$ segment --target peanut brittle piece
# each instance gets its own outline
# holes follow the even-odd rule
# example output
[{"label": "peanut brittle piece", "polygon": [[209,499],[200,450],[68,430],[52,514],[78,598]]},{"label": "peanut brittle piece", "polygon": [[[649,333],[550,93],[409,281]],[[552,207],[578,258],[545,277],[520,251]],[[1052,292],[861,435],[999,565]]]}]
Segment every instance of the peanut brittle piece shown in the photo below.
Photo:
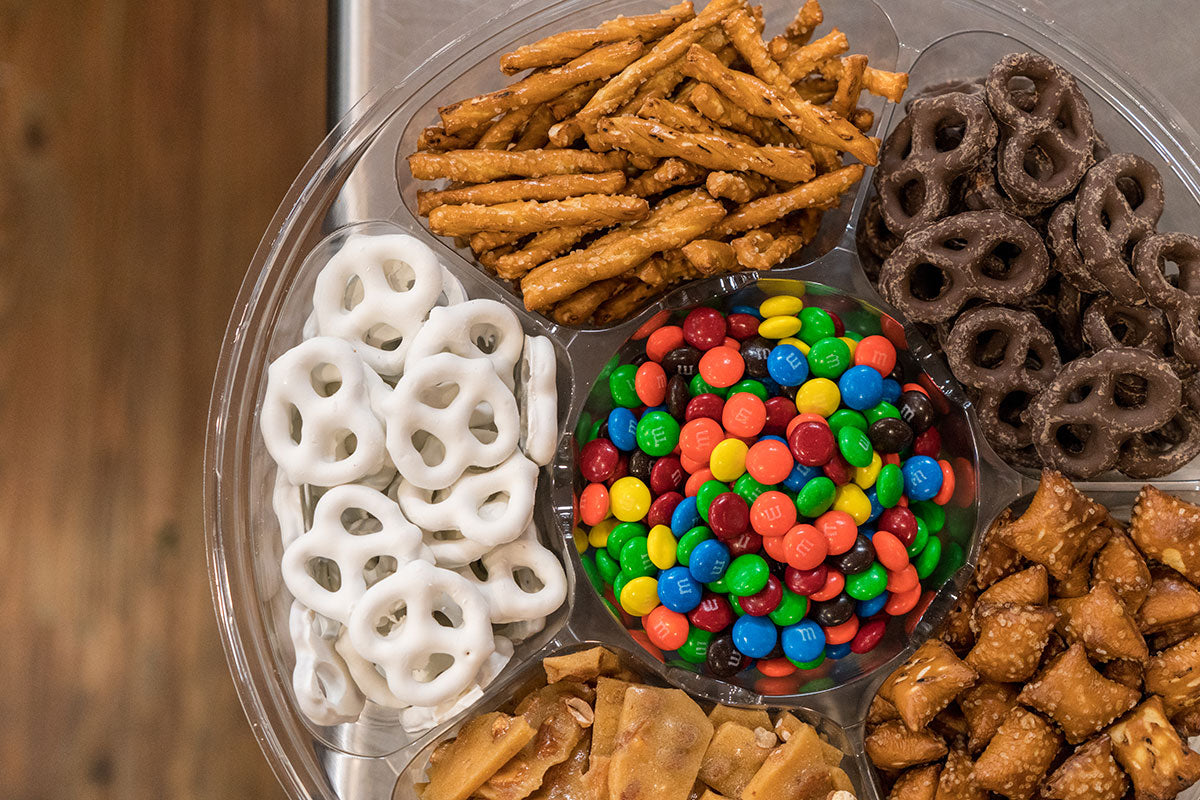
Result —
[{"label": "peanut brittle piece", "polygon": [[527,694],[516,706],[515,713],[524,716],[531,726],[536,728],[552,713],[556,712],[563,702],[571,698],[577,698],[584,701],[590,706],[595,698],[595,692],[589,685],[573,681],[564,681],[559,683],[546,685]]},{"label": "peanut brittle piece", "polygon": [[439,747],[431,758],[428,772],[429,782],[422,800],[465,800],[470,796],[534,738],[537,730],[521,716],[510,716],[497,711],[473,719],[466,723],[452,742],[443,748]]},{"label": "peanut brittle piece", "polygon": [[1140,698],[1140,692],[1103,677],[1089,662],[1082,644],[1075,643],[1021,690],[1018,701],[1046,714],[1059,724],[1069,744],[1080,743],[1135,706]]},{"label": "peanut brittle piece", "polygon": [[[522,800],[540,787],[548,770],[569,758],[582,738],[586,725],[591,726],[593,715],[592,708],[578,693],[569,690],[553,691],[562,687],[570,687],[569,682],[548,685],[532,695],[523,716],[531,725],[538,719],[537,733],[525,746],[476,790],[475,796],[487,800]],[[580,683],[574,686],[589,689]]]},{"label": "peanut brittle piece", "polygon": [[1027,680],[1036,671],[1044,649],[1057,621],[1057,613],[1049,606],[1005,605],[976,605],[974,622],[977,626],[977,642],[963,660],[985,679],[1002,682]]},{"label": "peanut brittle piece", "polygon": [[948,750],[945,740],[928,729],[910,730],[902,721],[896,720],[883,723],[872,730],[865,739],[865,749],[873,764],[878,768],[889,771],[898,771],[944,758]]},{"label": "peanut brittle piece", "polygon": [[716,729],[724,722],[734,722],[750,729],[761,727],[771,730],[773,726],[770,716],[764,708],[741,708],[718,704],[707,715]]},{"label": "peanut brittle piece", "polygon": [[[794,735],[812,726],[802,721],[790,712],[782,712],[775,723],[775,732],[781,741],[786,742]],[[831,766],[836,766],[840,765],[844,757],[843,751],[818,736],[824,761]]]},{"label": "peanut brittle piece", "polygon": [[1136,800],[1169,800],[1200,779],[1200,755],[1193,751],[1183,742],[1165,714],[1161,698],[1153,695],[1127,716],[1109,728],[1108,733],[1112,741],[1114,756],[1132,780]]},{"label": "peanut brittle piece", "polygon": [[1099,582],[1084,597],[1056,599],[1052,603],[1060,612],[1059,631],[1069,643],[1082,642],[1090,656],[1099,661],[1119,659],[1144,660],[1148,655],[1147,646],[1133,619],[1111,585],[1106,582]]},{"label": "peanut brittle piece", "polygon": [[738,798],[778,742],[776,735],[769,729],[760,727],[753,730],[735,722],[726,721],[718,726],[700,764],[699,778],[710,787],[727,796]]},{"label": "peanut brittle piece", "polygon": [[1134,504],[1129,529],[1130,535],[1141,551],[1150,559],[1171,567],[1181,573],[1194,584],[1200,583],[1200,507],[1163,492],[1148,484],[1142,490]]},{"label": "peanut brittle piece", "polygon": [[543,663],[548,683],[553,684],[562,680],[591,681],[602,675],[613,675],[620,670],[619,658],[615,653],[603,647],[598,646],[564,655],[548,657],[544,659]]},{"label": "peanut brittle piece", "polygon": [[976,784],[972,776],[973,764],[968,754],[960,747],[954,747],[949,752],[939,777],[935,800],[987,800],[988,792]]},{"label": "peanut brittle piece", "polygon": [[983,680],[964,692],[957,700],[966,720],[968,728],[968,748],[973,753],[978,753],[986,746],[1008,713],[1016,704],[1019,689],[1013,685]]},{"label": "peanut brittle piece", "polygon": [[1044,565],[1052,577],[1065,579],[1078,561],[1089,536],[1107,514],[1104,508],[1079,492],[1065,475],[1052,470],[1044,470],[1037,490],[1027,510],[1020,516],[1000,528],[997,535],[1002,543],[1015,550],[1028,560]]},{"label": "peanut brittle piece", "polygon": [[598,797],[607,797],[608,774],[609,764],[615,745],[625,693],[633,684],[625,681],[601,676],[597,680],[591,745],[587,778]]},{"label": "peanut brittle piece", "polygon": [[1049,600],[1049,583],[1046,568],[1038,563],[1028,568],[1004,577],[990,586],[979,595],[978,603],[982,605],[1008,603],[1022,605],[1044,606]]},{"label": "peanut brittle piece", "polygon": [[1043,786],[1042,796],[1048,800],[1122,800],[1128,788],[1128,779],[1112,756],[1111,741],[1107,735],[1101,735],[1078,747],[1049,777]]},{"label": "peanut brittle piece", "polygon": [[1151,583],[1151,575],[1145,560],[1128,536],[1121,534],[1113,535],[1092,561],[1091,572],[1093,584],[1104,581],[1111,584],[1129,611],[1136,613],[1148,593]]},{"label": "peanut brittle piece", "polygon": [[938,787],[938,781],[942,766],[935,764],[930,764],[907,770],[897,778],[887,796],[888,800],[935,800],[935,794]]},{"label": "peanut brittle piece", "polygon": [[1150,658],[1145,671],[1145,690],[1163,697],[1164,713],[1173,718],[1183,711],[1200,706],[1200,634],[1183,641]]},{"label": "peanut brittle piece", "polygon": [[813,726],[802,723],[783,744],[771,752],[740,795],[742,800],[823,800],[832,792],[844,789],[845,784],[833,774],[841,771],[825,762],[823,743]]},{"label": "peanut brittle piece", "polygon": [[891,702],[876,694],[869,707],[866,721],[868,725],[873,725],[890,720],[899,719],[899,714],[895,707]]},{"label": "peanut brittle piece", "polygon": [[698,800],[729,800],[731,799],[715,792],[711,789],[706,787],[701,795],[700,793]]},{"label": "peanut brittle piece", "polygon": [[541,786],[530,795],[528,800],[586,800],[590,795],[590,788],[585,778],[588,766],[590,747],[590,732],[586,730],[566,760],[549,768],[546,772]]},{"label": "peanut brittle piece", "polygon": [[1180,623],[1191,623],[1200,613],[1200,591],[1176,572],[1159,568],[1155,572],[1147,593],[1137,612],[1138,629],[1145,635],[1160,632]]},{"label": "peanut brittle piece", "polygon": [[1061,744],[1061,738],[1052,724],[1037,714],[1018,706],[1011,710],[977,761],[971,774],[973,779],[978,786],[1003,795],[1013,800],[1027,800],[1031,797],[1056,756]]},{"label": "peanut brittle piece", "polygon": [[920,730],[964,689],[973,684],[978,676],[975,670],[962,661],[945,643],[932,639],[927,641],[887,678],[880,688],[879,694],[894,705],[905,724],[913,731]]},{"label": "peanut brittle piece", "polygon": [[608,788],[610,795],[627,800],[686,800],[689,789],[696,780],[704,754],[713,735],[713,726],[699,706],[683,690],[631,685],[625,692],[616,740],[609,765]]},{"label": "peanut brittle piece", "polygon": [[984,536],[979,558],[974,577],[974,585],[980,589],[985,589],[998,580],[1020,569],[1023,560],[1020,554],[1001,541],[999,531],[1012,520],[1012,509],[1005,509],[993,522]]}]

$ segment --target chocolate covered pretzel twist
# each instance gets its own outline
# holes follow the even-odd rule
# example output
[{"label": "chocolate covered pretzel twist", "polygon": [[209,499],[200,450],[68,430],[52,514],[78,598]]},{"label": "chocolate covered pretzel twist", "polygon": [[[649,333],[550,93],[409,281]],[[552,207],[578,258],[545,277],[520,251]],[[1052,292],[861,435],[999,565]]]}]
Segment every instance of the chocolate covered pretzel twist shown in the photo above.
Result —
[{"label": "chocolate covered pretzel twist", "polygon": [[981,96],[957,92],[949,92],[913,101],[910,111],[887,138],[881,150],[879,167],[875,174],[875,186],[881,201],[880,211],[887,226],[893,233],[903,236],[949,213],[953,196],[952,185],[955,179],[975,168],[991,151],[997,140],[997,126]]},{"label": "chocolate covered pretzel twist", "polygon": [[908,235],[882,265],[879,283],[884,297],[912,320],[935,323],[950,319],[971,300],[983,300],[998,303],[1018,303],[1045,284],[1049,270],[1049,259],[1041,237],[1026,221],[1000,211],[969,211],[943,219]]},{"label": "chocolate covered pretzel twist", "polygon": [[[1047,465],[1078,478],[1091,478],[1115,467],[1121,456],[1121,449],[1134,435],[1160,429],[1176,416],[1181,400],[1181,381],[1165,360],[1154,357],[1139,349],[1116,347],[1070,362],[1034,401],[1027,413],[1037,451]],[[1137,400],[1121,399],[1118,388],[1136,383],[1143,385]]]},{"label": "chocolate covered pretzel twist", "polygon": [[[1092,162],[1096,134],[1089,106],[1073,76],[1051,60],[1038,54],[1026,52],[1006,56],[992,68],[985,83],[987,102],[997,120],[1003,127],[997,158],[997,175],[1000,187],[1016,202],[1028,204],[1050,204],[1065,198],[1074,190]],[[1025,78],[1033,84],[1031,103],[1028,91],[1013,88],[1014,78]]]},{"label": "chocolate covered pretzel twist", "polygon": [[1076,211],[1075,200],[1060,203],[1050,215],[1047,227],[1047,239],[1049,248],[1053,258],[1053,265],[1067,281],[1081,292],[1098,293],[1105,290],[1104,286],[1085,266],[1075,236],[1075,223]]},{"label": "chocolate covered pretzel twist", "polygon": [[[1173,334],[1175,354],[1193,366],[1200,366],[1200,236],[1172,232],[1152,234],[1143,239],[1134,250],[1134,269],[1139,283],[1151,303],[1165,313]],[[1178,268],[1178,276],[1174,285],[1165,275],[1166,262],[1174,262]]]},{"label": "chocolate covered pretzel twist", "polygon": [[997,306],[984,306],[967,311],[958,318],[944,344],[949,367],[958,380],[975,391],[978,421],[992,445],[1007,451],[1028,448],[1032,443],[1032,431],[1022,416],[1034,397],[1053,380],[1061,365],[1053,336],[1032,312]]},{"label": "chocolate covered pretzel twist", "polygon": [[1182,468],[1200,454],[1200,415],[1189,406],[1182,406],[1173,419],[1157,430],[1135,435],[1126,441],[1121,451],[1117,466],[1120,471],[1130,477],[1138,480],[1161,477]]},{"label": "chocolate covered pretzel twist", "polygon": [[1164,205],[1163,183],[1157,169],[1145,159],[1130,153],[1120,153],[1111,156],[1090,169],[1081,184],[1075,204],[1075,238],[1087,270],[1118,300],[1132,304],[1144,302],[1145,295],[1132,269],[1131,254],[1135,245],[1154,231]]},{"label": "chocolate covered pretzel twist", "polygon": [[1092,302],[1083,314],[1083,339],[1097,352],[1109,347],[1128,347],[1144,350],[1158,357],[1165,358],[1164,348],[1167,344],[1170,336],[1164,316],[1158,309],[1146,305],[1136,306],[1121,303],[1111,296],[1103,296]]}]

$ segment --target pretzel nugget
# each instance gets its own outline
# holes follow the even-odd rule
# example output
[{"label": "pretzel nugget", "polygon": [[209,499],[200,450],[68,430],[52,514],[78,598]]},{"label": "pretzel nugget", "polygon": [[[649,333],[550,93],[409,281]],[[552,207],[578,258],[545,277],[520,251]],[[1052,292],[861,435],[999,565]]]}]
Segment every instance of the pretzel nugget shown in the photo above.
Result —
[{"label": "pretzel nugget", "polygon": [[1049,600],[1049,585],[1046,570],[1042,565],[1035,565],[999,580],[983,592],[979,598],[979,604],[994,604],[1009,603],[1035,605],[1045,605]]},{"label": "pretzel nugget", "polygon": [[894,783],[888,795],[888,800],[934,800],[938,785],[938,781],[941,770],[940,765],[933,764],[912,768],[902,773]]},{"label": "pretzel nugget", "polygon": [[443,205],[473,204],[490,206],[515,201],[549,201],[590,194],[616,194],[624,187],[626,180],[623,172],[613,171],[604,173],[556,175],[538,178],[493,182],[440,191],[421,191],[417,192],[418,214],[428,216],[433,209]]},{"label": "pretzel nugget", "polygon": [[615,146],[633,153],[662,158],[677,157],[713,170],[754,171],[773,179],[790,182],[800,182],[810,180],[815,174],[812,158],[806,151],[782,147],[749,145],[722,135],[691,133],[671,128],[656,121],[627,116],[601,119],[597,124],[597,134]]},{"label": "pretzel nugget", "polygon": [[1039,715],[1020,707],[1013,707],[975,764],[971,774],[974,781],[980,787],[1003,795],[1013,800],[1028,800],[1033,794],[1058,752],[1061,740],[1054,727]]},{"label": "pretzel nugget", "polygon": [[1049,800],[1122,800],[1128,788],[1128,780],[1112,756],[1111,739],[1106,735],[1101,735],[1082,745],[1051,774],[1043,786],[1042,795]]},{"label": "pretzel nugget", "polygon": [[1018,690],[1012,685],[990,681],[981,681],[961,694],[958,703],[966,720],[968,731],[968,748],[973,753],[978,753],[989,743],[1007,714],[1017,703]]},{"label": "pretzel nugget", "polygon": [[1131,779],[1136,799],[1141,800],[1169,800],[1200,779],[1200,756],[1183,742],[1165,715],[1162,699],[1155,695],[1109,729],[1114,755]]},{"label": "pretzel nugget", "polygon": [[514,108],[547,102],[575,86],[618,73],[641,55],[645,47],[640,41],[633,39],[604,45],[581,55],[561,67],[535,73],[503,89],[453,103],[438,109],[445,131],[452,134],[491,119]]},{"label": "pretzel nugget", "polygon": [[522,279],[521,285],[527,310],[538,310],[548,307],[590,283],[619,275],[658,252],[678,248],[705,232],[725,215],[723,206],[704,192],[697,190],[678,193],[662,201],[645,220],[612,232],[594,242],[588,247],[535,268]]},{"label": "pretzel nugget", "polygon": [[935,733],[927,729],[915,731],[909,729],[900,720],[883,722],[865,737],[865,749],[873,764],[878,768],[890,771],[898,771],[944,758],[948,751],[945,741]]},{"label": "pretzel nugget", "polygon": [[643,219],[649,214],[649,205],[644,199],[621,195],[588,194],[540,203],[536,201],[517,201],[488,206],[475,204],[438,206],[429,213],[429,227],[437,235],[467,235],[480,231],[506,231],[532,233],[555,227],[574,225],[602,227],[618,223]]},{"label": "pretzel nugget", "polygon": [[985,679],[1001,682],[1023,681],[1031,677],[1037,668],[1042,652],[1057,621],[1057,615],[1053,609],[1045,606],[1037,606],[1005,604],[977,606],[975,612],[977,641],[964,660]]},{"label": "pretzel nugget", "polygon": [[750,114],[777,119],[799,136],[807,141],[849,153],[865,164],[874,165],[878,159],[878,146],[866,137],[847,120],[835,114],[829,109],[806,102],[791,86],[785,90],[766,83],[755,76],[729,69],[723,65],[710,53],[698,47],[691,47],[688,52],[684,67],[685,74],[700,81],[709,83]]},{"label": "pretzel nugget", "polygon": [[1090,663],[1081,644],[1075,643],[1050,663],[1036,678],[1022,689],[1018,697],[1019,702],[1044,713],[1059,724],[1069,744],[1078,744],[1098,732],[1109,723],[1135,706],[1140,698],[1139,692],[1102,676]]},{"label": "pretzel nugget", "polygon": [[940,639],[958,653],[964,653],[972,647],[975,640],[974,633],[971,629],[970,621],[977,598],[977,593],[972,587],[967,587],[960,595],[944,621],[939,635]]},{"label": "pretzel nugget", "polygon": [[1200,706],[1200,635],[1189,638],[1163,651],[1149,660],[1145,673],[1145,690],[1163,697],[1165,713],[1173,717],[1186,710]]},{"label": "pretzel nugget", "polygon": [[865,167],[861,164],[851,164],[833,172],[818,176],[787,191],[762,197],[741,206],[730,214],[722,223],[714,228],[713,235],[718,237],[731,235],[767,225],[798,210],[809,208],[835,207],[841,195],[862,178]]},{"label": "pretzel nugget", "polygon": [[622,168],[626,162],[624,157],[616,153],[598,153],[574,150],[554,150],[537,149],[524,151],[457,150],[440,153],[417,152],[408,156],[407,161],[412,177],[417,180],[433,180],[444,179],[469,183],[483,183],[511,177],[543,177],[553,175],[584,173],[600,173]]},{"label": "pretzel nugget", "polygon": [[1152,634],[1161,632],[1181,623],[1190,623],[1200,615],[1200,592],[1175,572],[1167,570],[1162,570],[1154,576],[1136,615],[1139,630],[1144,634]]},{"label": "pretzel nugget", "polygon": [[1012,520],[1012,509],[1005,509],[990,525],[984,536],[974,580],[977,587],[985,589],[993,583],[1019,569],[1022,562],[1021,556],[1000,540],[1000,530]]},{"label": "pretzel nugget", "polygon": [[1144,486],[1135,503],[1130,524],[1130,535],[1143,553],[1152,560],[1165,564],[1181,573],[1194,584],[1200,584],[1200,506],[1193,505],[1150,486]]},{"label": "pretzel nugget", "polygon": [[1089,655],[1099,661],[1108,661],[1117,659],[1144,660],[1148,655],[1148,648],[1133,619],[1110,584],[1101,581],[1084,597],[1057,599],[1052,604],[1061,612],[1060,631],[1068,642],[1081,642]]},{"label": "pretzel nugget", "polygon": [[998,533],[1001,542],[1012,548],[1031,561],[1045,565],[1051,575],[1060,579],[1065,578],[1078,561],[1088,535],[1098,525],[1103,514],[1103,508],[1079,492],[1070,481],[1060,473],[1044,469],[1038,489],[1028,509],[1021,516],[1001,528]]},{"label": "pretzel nugget", "polygon": [[1093,584],[1103,581],[1110,583],[1121,598],[1126,608],[1136,614],[1144,601],[1151,585],[1151,574],[1144,559],[1129,537],[1123,534],[1116,534],[1110,538],[1091,563],[1091,579]]},{"label": "pretzel nugget", "polygon": [[936,794],[937,800],[988,800],[988,792],[977,785],[972,776],[973,764],[968,754],[959,744],[951,748],[939,776]]},{"label": "pretzel nugget", "polygon": [[638,87],[654,74],[667,67],[684,55],[690,47],[707,35],[712,27],[719,24],[725,16],[740,6],[742,0],[711,0],[700,14],[679,26],[656,43],[648,52],[626,67],[597,92],[578,115],[580,123],[585,131],[594,130],[597,119],[616,110],[633,96]]},{"label": "pretzel nugget", "polygon": [[566,31],[552,35],[502,55],[500,59],[501,71],[507,75],[512,75],[527,69],[563,64],[603,44],[635,38],[647,43],[659,38],[695,16],[691,1],[678,4],[659,12],[629,17],[622,16],[603,22],[595,28]]},{"label": "pretzel nugget", "polygon": [[907,727],[913,731],[921,730],[964,689],[974,684],[978,676],[975,670],[961,660],[943,643],[937,640],[928,640],[880,685],[879,695],[893,704]]},{"label": "pretzel nugget", "polygon": [[1122,684],[1140,692],[1143,685],[1143,666],[1140,662],[1117,660],[1104,664],[1101,670],[1102,674],[1108,679]]}]

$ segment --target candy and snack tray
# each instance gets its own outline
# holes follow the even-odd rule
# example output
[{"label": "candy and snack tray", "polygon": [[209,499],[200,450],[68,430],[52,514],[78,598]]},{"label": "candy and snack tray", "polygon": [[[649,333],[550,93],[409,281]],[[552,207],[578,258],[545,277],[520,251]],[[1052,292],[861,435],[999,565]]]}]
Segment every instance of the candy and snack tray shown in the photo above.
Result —
[{"label": "candy and snack tray", "polygon": [[[871,192],[870,173],[837,209],[826,213],[817,240],[769,274],[743,272],[684,285],[610,330],[568,328],[522,310],[519,299],[447,242],[432,235],[416,212],[416,183],[396,168],[441,104],[502,85],[494,64],[500,53],[549,33],[658,9],[661,4],[642,0],[575,0],[563,3],[533,2],[482,24],[437,50],[418,70],[370,93],[331,133],[293,184],[263,240],[241,290],[223,347],[214,389],[206,463],[207,529],[218,621],[243,704],[272,766],[291,796],[334,797],[351,790],[378,796],[414,797],[412,785],[434,743],[452,734],[462,719],[410,738],[391,721],[369,719],[330,728],[315,727],[296,710],[289,678],[294,658],[286,635],[289,598],[279,576],[280,540],[271,504],[275,468],[264,448],[258,422],[268,364],[299,341],[318,266],[347,232],[407,232],[428,243],[472,297],[497,299],[515,309],[527,334],[548,336],[556,347],[560,440],[556,459],[542,471],[535,520],[543,539],[567,564],[569,598],[540,633],[518,646],[514,659],[469,713],[500,707],[544,656],[596,641],[619,650],[642,670],[708,701],[753,704],[765,700],[752,690],[660,665],[634,642],[591,590],[570,541],[574,443],[572,434],[602,368],[643,322],[664,309],[674,311],[741,291],[748,297],[793,293],[806,280],[814,302],[888,311],[857,262],[853,226]],[[909,71],[911,88],[984,73],[1001,56],[1026,49],[1046,54],[1076,76],[1112,149],[1137,151],[1159,167],[1168,199],[1160,230],[1200,231],[1200,176],[1196,133],[1084,44],[1003,2],[895,0],[886,11],[869,0],[823,3],[828,16],[879,69]],[[909,329],[913,356],[948,398],[951,419],[963,420],[946,448],[974,463],[979,496],[958,522],[967,532],[967,565],[945,585],[908,642],[894,640],[878,654],[842,660],[832,689],[815,680],[797,694],[764,699],[772,706],[799,710],[857,763],[848,769],[861,797],[877,797],[878,787],[862,751],[862,720],[874,689],[950,608],[977,555],[979,534],[1000,509],[1031,493],[1036,483],[996,459],[971,424],[971,406],[938,361]],[[1119,479],[1078,484],[1118,514],[1127,513],[1141,483]],[[1200,500],[1200,470],[1192,464],[1155,484],[1190,501]],[[886,135],[904,112],[875,98],[863,103],[876,113],[875,135]],[[763,2],[768,29],[780,29],[796,11],[793,0]]]}]

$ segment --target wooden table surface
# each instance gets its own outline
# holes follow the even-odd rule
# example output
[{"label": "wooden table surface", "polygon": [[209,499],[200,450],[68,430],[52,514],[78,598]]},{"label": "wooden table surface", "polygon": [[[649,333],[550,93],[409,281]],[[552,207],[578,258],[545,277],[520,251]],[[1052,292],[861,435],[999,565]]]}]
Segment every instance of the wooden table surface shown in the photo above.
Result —
[{"label": "wooden table surface", "polygon": [[0,798],[266,798],[282,796],[238,704],[214,624],[205,565],[201,496],[203,439],[212,374],[228,313],[255,246],[283,193],[324,132],[326,9],[322,0],[41,0],[0,2],[0,431],[0,567],[7,576],[0,590]]}]

